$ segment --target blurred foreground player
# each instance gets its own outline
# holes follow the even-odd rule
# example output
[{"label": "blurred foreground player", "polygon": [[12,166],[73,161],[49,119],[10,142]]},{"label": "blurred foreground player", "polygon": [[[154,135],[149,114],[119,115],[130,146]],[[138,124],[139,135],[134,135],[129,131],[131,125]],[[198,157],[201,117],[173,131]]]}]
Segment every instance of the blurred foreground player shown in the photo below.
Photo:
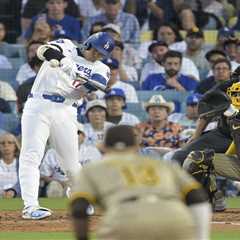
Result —
[{"label": "blurred foreground player", "polygon": [[126,239],[137,240],[141,239],[182,240],[205,240],[209,239],[209,231],[210,209],[205,192],[196,181],[177,166],[170,166],[160,161],[153,160],[148,157],[141,156],[137,154],[138,149],[132,126],[120,125],[108,129],[105,139],[106,156],[103,160],[95,164],[90,164],[81,170],[74,183],[72,196],[70,206],[71,215],[73,218],[74,229],[78,240],[87,240],[89,230],[88,225],[90,204],[98,204],[104,211],[104,215],[97,233],[97,239],[102,240],[121,240]]}]

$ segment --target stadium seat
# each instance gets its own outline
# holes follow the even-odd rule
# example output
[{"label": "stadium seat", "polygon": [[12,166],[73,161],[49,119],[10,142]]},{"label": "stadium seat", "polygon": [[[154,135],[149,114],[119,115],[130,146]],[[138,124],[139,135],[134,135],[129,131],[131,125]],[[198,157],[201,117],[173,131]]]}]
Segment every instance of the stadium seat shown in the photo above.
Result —
[{"label": "stadium seat", "polygon": [[16,114],[10,113],[1,113],[0,111],[0,129],[2,129],[8,132],[9,132],[13,133],[17,128],[19,124],[19,118]]},{"label": "stadium seat", "polygon": [[8,58],[12,65],[14,69],[19,69],[21,65],[23,65],[25,62],[23,58]]},{"label": "stadium seat", "polygon": [[16,78],[16,77],[18,69],[0,69],[0,80],[8,82],[14,89],[16,89],[18,84],[17,85]]},{"label": "stadium seat", "polygon": [[140,121],[143,121],[147,119],[147,114],[143,106],[143,103],[127,103],[127,107],[124,111],[132,114],[138,117]]}]

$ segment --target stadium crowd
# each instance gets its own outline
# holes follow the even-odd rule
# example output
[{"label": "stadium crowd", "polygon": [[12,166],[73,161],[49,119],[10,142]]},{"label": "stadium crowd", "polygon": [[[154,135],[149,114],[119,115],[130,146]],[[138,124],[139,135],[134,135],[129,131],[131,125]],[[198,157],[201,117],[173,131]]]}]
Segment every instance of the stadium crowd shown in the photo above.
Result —
[{"label": "stadium crowd", "polygon": [[[204,93],[214,87],[217,83],[229,80],[232,72],[240,65],[240,5],[239,1],[229,0],[126,0],[50,0],[16,0],[8,1],[2,0],[0,4],[0,188],[0,197],[11,198],[21,195],[18,180],[18,160],[21,138],[21,115],[28,96],[42,62],[36,55],[37,48],[48,41],[59,38],[68,38],[80,45],[90,34],[102,31],[110,33],[115,41],[115,47],[110,58],[102,60],[111,70],[110,81],[113,89],[106,94],[100,91],[92,93],[85,97],[78,107],[79,162],[83,165],[93,161],[99,161],[104,153],[101,147],[106,130],[115,125],[123,124],[133,126],[138,140],[141,154],[148,154],[158,159],[162,158],[166,161],[175,161],[176,151],[198,137],[195,130],[199,121],[198,104]],[[55,151],[49,145],[41,166],[41,183],[40,196],[64,196],[67,184],[67,180],[58,163]],[[239,183],[220,177],[218,181],[221,191],[227,196],[235,196],[240,194]],[[219,128],[219,123],[215,120],[208,123],[202,133]],[[225,153],[227,149],[223,147],[219,153]],[[230,138],[228,145],[232,142]]]}]

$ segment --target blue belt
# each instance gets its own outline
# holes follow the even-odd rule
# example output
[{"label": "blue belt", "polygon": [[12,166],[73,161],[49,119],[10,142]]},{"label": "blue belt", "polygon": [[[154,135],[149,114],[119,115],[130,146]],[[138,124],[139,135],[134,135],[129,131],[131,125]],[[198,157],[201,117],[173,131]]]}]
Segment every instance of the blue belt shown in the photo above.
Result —
[{"label": "blue belt", "polygon": [[[53,102],[63,103],[65,100],[65,98],[63,96],[59,95],[54,95],[42,94],[41,96],[45,99],[49,100]],[[34,96],[31,92],[28,97],[31,98],[35,97]]]},{"label": "blue belt", "polygon": [[[60,95],[56,95],[42,94],[42,96],[41,94],[42,98],[49,100],[53,102],[59,103],[63,103],[65,101],[65,97],[64,97]],[[31,92],[28,96],[29,98],[33,98],[34,96]],[[75,103],[71,105],[74,107],[77,107],[77,104]]]}]

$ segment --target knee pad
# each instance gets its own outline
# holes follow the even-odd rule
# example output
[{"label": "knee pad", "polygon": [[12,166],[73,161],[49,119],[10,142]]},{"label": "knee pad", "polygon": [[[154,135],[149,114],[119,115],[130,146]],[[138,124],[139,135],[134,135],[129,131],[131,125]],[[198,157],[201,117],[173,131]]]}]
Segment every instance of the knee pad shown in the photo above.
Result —
[{"label": "knee pad", "polygon": [[207,191],[210,197],[216,190],[216,176],[215,171],[213,165],[213,160],[215,152],[214,151],[214,150],[209,149],[211,150],[199,151],[192,151],[188,156],[184,162],[183,167],[186,171],[190,174],[199,182],[200,182]]}]

